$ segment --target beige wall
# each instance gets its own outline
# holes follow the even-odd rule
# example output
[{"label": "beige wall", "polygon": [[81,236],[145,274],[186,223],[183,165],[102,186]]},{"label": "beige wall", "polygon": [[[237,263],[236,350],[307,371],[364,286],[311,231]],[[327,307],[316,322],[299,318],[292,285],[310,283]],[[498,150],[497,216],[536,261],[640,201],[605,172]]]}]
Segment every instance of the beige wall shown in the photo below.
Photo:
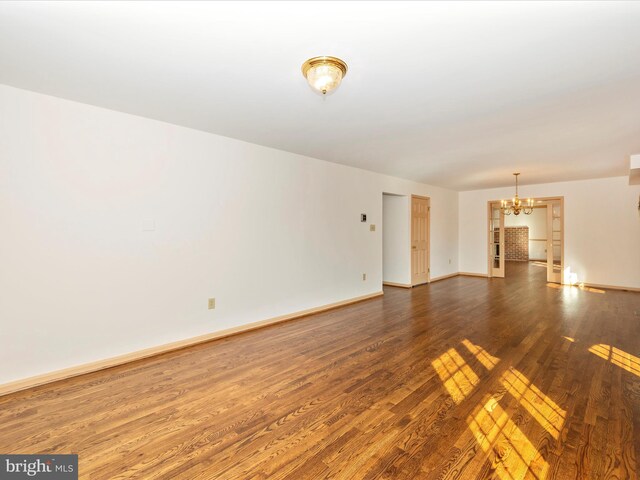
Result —
[{"label": "beige wall", "polygon": [[[382,192],[426,195],[432,197],[432,271],[434,276],[457,272],[457,192],[369,172],[190,129],[0,85],[0,224],[3,230],[0,239],[0,365],[0,383],[93,361],[381,291],[382,284],[382,228],[370,232],[370,224],[382,225]],[[206,310],[209,296],[217,298],[216,310]],[[368,214],[368,223],[360,223],[360,213]]]}]

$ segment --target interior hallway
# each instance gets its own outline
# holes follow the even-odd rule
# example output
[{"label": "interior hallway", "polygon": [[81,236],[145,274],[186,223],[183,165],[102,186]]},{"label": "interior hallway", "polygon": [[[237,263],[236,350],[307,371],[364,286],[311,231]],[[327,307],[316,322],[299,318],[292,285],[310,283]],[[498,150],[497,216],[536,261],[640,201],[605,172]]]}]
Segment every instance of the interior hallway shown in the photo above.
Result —
[{"label": "interior hallway", "polygon": [[412,289],[386,288],[381,298],[0,398],[0,451],[7,453],[79,453],[80,478],[222,478],[226,479],[323,478],[496,478],[501,479],[636,478],[640,444],[640,294],[546,285],[544,268],[523,263],[508,265],[507,279],[457,277]]}]

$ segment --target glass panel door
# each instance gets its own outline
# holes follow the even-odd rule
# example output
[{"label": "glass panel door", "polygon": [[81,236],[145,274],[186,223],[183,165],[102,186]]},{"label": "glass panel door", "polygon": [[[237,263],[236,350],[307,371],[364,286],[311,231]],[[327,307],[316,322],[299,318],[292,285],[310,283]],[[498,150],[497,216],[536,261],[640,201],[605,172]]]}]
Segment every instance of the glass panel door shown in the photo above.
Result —
[{"label": "glass panel door", "polygon": [[489,263],[490,275],[493,277],[504,277],[505,268],[504,257],[504,215],[500,208],[500,202],[490,203],[489,216]]},{"label": "glass panel door", "polygon": [[563,259],[563,230],[562,205],[560,200],[548,201],[547,208],[547,282],[562,283]]}]

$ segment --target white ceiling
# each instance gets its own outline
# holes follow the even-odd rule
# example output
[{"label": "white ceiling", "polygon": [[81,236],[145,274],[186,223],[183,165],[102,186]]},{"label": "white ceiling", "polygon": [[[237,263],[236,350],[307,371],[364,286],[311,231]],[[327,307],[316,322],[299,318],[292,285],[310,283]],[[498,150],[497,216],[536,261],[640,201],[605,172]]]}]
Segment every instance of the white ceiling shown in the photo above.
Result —
[{"label": "white ceiling", "polygon": [[[511,171],[520,170],[523,184],[628,174],[629,154],[640,153],[640,2],[495,2],[254,2],[84,2],[70,3],[0,2],[0,83],[170,122],[293,152],[459,190],[512,185]],[[340,89],[325,101],[310,90],[300,72],[302,61],[319,54],[343,57],[350,69]]]}]

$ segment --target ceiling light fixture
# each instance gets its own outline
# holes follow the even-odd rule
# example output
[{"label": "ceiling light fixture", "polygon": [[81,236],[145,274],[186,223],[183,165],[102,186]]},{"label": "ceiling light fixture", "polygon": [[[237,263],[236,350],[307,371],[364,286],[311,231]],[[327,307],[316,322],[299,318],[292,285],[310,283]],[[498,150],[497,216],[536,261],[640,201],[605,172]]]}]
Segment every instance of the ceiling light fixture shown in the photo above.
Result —
[{"label": "ceiling light fixture", "polygon": [[347,64],[339,58],[328,56],[318,56],[310,59],[303,63],[302,68],[302,73],[311,87],[323,95],[330,93],[338,88],[347,72]]},{"label": "ceiling light fixture", "polygon": [[529,198],[525,204],[520,199],[518,195],[518,177],[521,173],[512,173],[515,177],[516,181],[516,191],[515,195],[511,201],[505,200],[501,200],[501,208],[502,212],[506,215],[512,215],[510,214],[518,215],[522,212],[527,215],[530,215],[533,211],[533,199]]}]

